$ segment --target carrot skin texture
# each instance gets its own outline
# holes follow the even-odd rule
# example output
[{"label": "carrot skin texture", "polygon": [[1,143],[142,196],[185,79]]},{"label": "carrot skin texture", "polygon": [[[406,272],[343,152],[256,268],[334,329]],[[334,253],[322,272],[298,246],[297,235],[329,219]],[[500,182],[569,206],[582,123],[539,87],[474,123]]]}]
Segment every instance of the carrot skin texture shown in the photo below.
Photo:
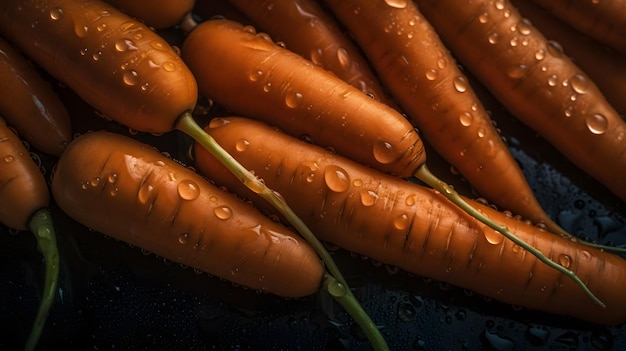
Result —
[{"label": "carrot skin texture", "polygon": [[531,0],[536,4],[544,8],[563,21],[571,25],[581,32],[586,33],[592,37],[611,46],[626,55],[626,1],[622,0],[600,1],[588,1],[554,0],[549,1]]},{"label": "carrot skin texture", "polygon": [[162,155],[152,147],[124,136],[108,132],[92,132],[76,138],[60,158],[52,180],[52,194],[61,209],[77,221],[97,231],[142,248],[174,262],[178,262],[247,287],[289,297],[298,297],[314,293],[320,286],[323,268],[317,255],[303,240],[280,224],[272,221],[241,200],[213,186],[195,172]]},{"label": "carrot skin texture", "polygon": [[32,65],[5,40],[0,37],[0,89],[2,93],[0,100],[0,114],[6,119],[9,124],[18,130],[22,138],[39,150],[54,156],[59,156],[72,137],[70,121],[69,116],[65,107],[48,82],[45,81]]},{"label": "carrot skin texture", "polygon": [[519,11],[507,1],[477,1],[460,4],[453,1],[431,1],[421,0],[417,3],[450,49],[466,68],[471,71],[512,114],[541,135],[573,163],[603,184],[620,198],[626,201],[626,183],[622,180],[626,171],[626,124],[587,75],[564,54],[553,47],[542,34],[520,15]]},{"label": "carrot skin texture", "polygon": [[368,63],[363,57],[359,50],[341,30],[332,16],[328,13],[314,0],[279,1],[229,0],[258,26],[257,30],[265,31],[276,41],[284,42],[289,50],[295,52],[337,75],[337,76],[376,99],[391,104],[376,76],[370,69]]},{"label": "carrot skin texture", "polygon": [[413,2],[407,2],[406,6],[400,8],[388,5],[384,0],[344,1],[327,0],[329,7],[353,35],[387,87],[430,145],[464,176],[477,192],[500,207],[511,211],[537,223],[551,224],[551,229],[556,227],[537,201],[520,168],[499,135],[486,111],[454,59],[431,26]]},{"label": "carrot skin texture", "polygon": [[[409,176],[426,160],[422,142],[414,128],[406,118],[389,106],[373,99],[331,73],[315,65],[301,56],[278,46],[261,35],[257,35],[251,28],[230,20],[209,20],[199,24],[188,34],[181,49],[183,59],[197,78],[200,93],[228,109],[242,115],[263,120],[271,124],[281,125],[285,131],[295,136],[311,138],[314,143],[334,148],[338,152],[371,166],[383,168],[394,174]],[[377,133],[376,141],[370,137],[373,130]]]},{"label": "carrot skin texture", "polygon": [[[430,189],[371,169],[322,148],[305,143],[261,122],[237,117],[215,118],[206,130],[237,159],[285,197],[296,212],[322,240],[416,274],[463,287],[504,302],[557,314],[566,315],[600,324],[618,324],[626,321],[626,308],[621,293],[626,285],[626,261],[617,256],[589,248],[546,232],[475,202],[470,202],[491,218],[505,224],[518,236],[576,272],[609,308],[603,309],[593,303],[578,286],[559,273],[541,263],[534,257],[452,205],[441,195]],[[260,207],[268,208],[218,164],[216,160],[201,148],[195,147],[196,166],[201,173],[208,174],[220,185],[255,202]]]},{"label": "carrot skin texture", "polygon": [[161,0],[157,1],[119,0],[105,0],[128,15],[141,21],[147,25],[156,29],[165,29],[176,25],[180,23],[184,16],[192,10],[195,4],[195,0]]},{"label": "carrot skin texture", "polygon": [[57,0],[44,2],[32,0],[7,0],[0,3],[0,33],[51,74],[72,89],[86,102],[110,118],[135,130],[144,132],[161,133],[172,130],[179,115],[194,108],[197,97],[197,87],[193,76],[169,44],[145,25],[116,10],[112,5],[98,0]]},{"label": "carrot skin texture", "polygon": [[623,98],[626,94],[626,55],[617,52],[601,42],[587,35],[580,32],[568,24],[558,19],[537,5],[527,0],[516,0],[510,2],[519,10],[522,15],[530,20],[533,25],[545,35],[547,39],[552,40],[562,47],[565,54],[571,57],[572,61],[580,67],[594,81],[606,98],[622,117],[626,116],[626,102]]}]

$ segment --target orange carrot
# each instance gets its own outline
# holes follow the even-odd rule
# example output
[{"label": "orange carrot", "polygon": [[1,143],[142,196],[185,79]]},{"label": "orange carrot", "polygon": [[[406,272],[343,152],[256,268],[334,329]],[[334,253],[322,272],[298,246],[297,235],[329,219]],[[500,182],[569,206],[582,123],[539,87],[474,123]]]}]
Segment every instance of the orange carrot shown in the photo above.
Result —
[{"label": "orange carrot", "polygon": [[[554,235],[477,203],[471,203],[493,220],[504,223],[517,235],[563,267],[577,273],[608,307],[603,309],[586,296],[584,292],[563,274],[548,268],[527,251],[453,206],[440,194],[429,189],[371,169],[322,148],[305,143],[261,122],[237,117],[223,117],[212,120],[206,130],[238,160],[284,196],[298,214],[322,240],[413,273],[463,287],[504,302],[539,310],[566,315],[600,324],[618,324],[626,321],[626,306],[621,292],[626,286],[626,260]],[[260,201],[227,172],[203,148],[195,147],[196,166],[200,172],[211,177],[215,182],[253,201],[260,207],[267,208],[267,204]]]},{"label": "orange carrot", "polygon": [[390,103],[378,81],[377,77],[371,71],[368,63],[363,57],[360,51],[354,44],[342,31],[334,18],[322,8],[320,4],[313,0],[279,1],[229,0],[235,6],[254,22],[258,30],[267,32],[275,41],[285,43],[288,49],[299,54],[320,66],[334,73],[340,78],[360,89],[360,90],[378,100]]},{"label": "orange carrot", "polygon": [[21,141],[7,125],[4,119],[0,117],[0,181],[0,223],[17,230],[30,230],[35,236],[38,249],[43,255],[45,263],[44,287],[38,312],[26,344],[26,351],[34,349],[43,330],[48,313],[54,301],[58,283],[59,269],[59,256],[54,228],[48,209],[50,202],[49,190],[45,178],[31,158],[30,154]]},{"label": "orange carrot", "polygon": [[58,157],[72,137],[69,116],[65,107],[50,85],[45,81],[32,65],[19,53],[10,46],[4,39],[0,38],[0,76],[2,80],[0,87],[3,93],[0,99],[0,114],[6,118],[10,125],[17,129],[22,138],[39,150]]},{"label": "orange carrot", "polygon": [[567,235],[544,211],[536,199],[521,170],[493,125],[491,119],[454,59],[430,24],[422,15],[413,2],[398,2],[391,5],[382,0],[371,1],[367,0],[335,1],[329,0],[328,5],[355,38],[393,96],[421,132],[427,142],[445,159],[457,169],[482,196],[499,206],[522,216],[538,224],[544,224],[551,232]]},{"label": "orange carrot", "polygon": [[118,134],[107,132],[91,132],[76,138],[60,158],[52,180],[52,192],[56,202],[66,214],[89,228],[142,248],[162,257],[200,270],[250,288],[289,297],[299,297],[314,293],[320,287],[323,269],[319,259],[313,250],[294,233],[265,217],[249,205],[212,185],[193,171],[166,157],[150,146]]},{"label": "orange carrot", "polygon": [[626,182],[622,179],[626,172],[626,123],[606,100],[592,80],[565,55],[548,42],[546,38],[507,1],[476,1],[462,4],[452,1],[431,1],[419,0],[418,4],[452,52],[458,57],[462,64],[476,76],[512,114],[540,134],[573,163],[603,184],[621,199],[626,200]]}]

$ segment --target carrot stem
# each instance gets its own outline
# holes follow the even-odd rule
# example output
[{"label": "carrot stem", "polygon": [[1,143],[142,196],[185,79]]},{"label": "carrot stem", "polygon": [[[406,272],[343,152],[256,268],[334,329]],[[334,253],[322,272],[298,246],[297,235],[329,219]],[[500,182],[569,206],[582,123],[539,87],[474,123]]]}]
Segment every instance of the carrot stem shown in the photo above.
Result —
[{"label": "carrot stem", "polygon": [[486,225],[502,234],[505,237],[529,252],[542,262],[552,268],[564,274],[571,279],[582,288],[587,295],[597,304],[603,308],[607,308],[605,304],[597,298],[574,272],[551,260],[541,252],[509,231],[507,227],[494,222],[464,200],[451,186],[439,179],[423,164],[419,167],[415,173],[416,177],[438,191],[453,203],[470,215]]},{"label": "carrot stem", "polygon": [[26,343],[25,350],[34,350],[41,334],[50,308],[54,300],[58,284],[59,266],[59,255],[56,242],[56,237],[50,214],[45,208],[34,213],[29,222],[29,228],[36,238],[38,249],[43,255],[45,263],[45,277],[44,288],[40,305],[33,327]]},{"label": "carrot stem", "polygon": [[367,314],[350,291],[348,285],[333,259],[323,245],[300,218],[296,215],[279,193],[266,186],[264,182],[244,167],[225,150],[208,134],[197,124],[190,113],[184,113],[177,122],[176,128],[189,136],[203,146],[246,186],[274,206],[313,248],[323,261],[330,276],[327,274],[324,280],[323,287],[337,302],[341,304],[363,330],[375,350],[389,350],[382,336]]}]

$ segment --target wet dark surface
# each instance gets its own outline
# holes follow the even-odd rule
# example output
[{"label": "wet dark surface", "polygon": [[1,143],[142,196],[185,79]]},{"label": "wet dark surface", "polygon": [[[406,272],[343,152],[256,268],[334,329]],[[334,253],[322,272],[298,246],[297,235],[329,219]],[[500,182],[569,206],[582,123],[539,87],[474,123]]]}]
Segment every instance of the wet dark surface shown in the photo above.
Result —
[{"label": "wet dark surface", "polygon": [[[59,289],[40,342],[40,349],[47,350],[70,346],[85,350],[369,350],[370,346],[348,315],[324,292],[305,298],[289,300],[244,289],[227,282],[172,263],[90,230],[68,218],[53,203],[53,211],[61,257],[61,272]],[[626,344],[626,326],[607,327],[519,308],[481,297],[469,291],[401,272],[340,249],[332,252],[360,302],[381,330],[392,350],[622,350]],[[609,245],[626,246],[625,204],[575,168],[539,137],[515,121],[485,96],[485,102],[547,212],[568,231],[585,239]],[[30,232],[17,232],[0,227],[0,349],[22,349],[37,308],[42,287],[43,262]],[[182,162],[188,162],[189,139],[177,132],[159,136],[130,133],[126,128],[98,117],[66,88],[58,87],[77,125],[77,132],[106,128],[148,142]],[[468,187],[451,173],[448,166],[431,156],[431,169],[463,191]],[[31,150],[40,157],[45,175],[49,178],[56,160]]]}]

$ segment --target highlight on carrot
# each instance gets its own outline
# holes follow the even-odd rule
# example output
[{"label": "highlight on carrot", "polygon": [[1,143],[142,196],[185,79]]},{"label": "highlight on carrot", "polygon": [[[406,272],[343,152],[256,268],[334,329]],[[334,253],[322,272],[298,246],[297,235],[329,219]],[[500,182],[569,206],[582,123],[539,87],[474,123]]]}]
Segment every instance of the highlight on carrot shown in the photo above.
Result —
[{"label": "highlight on carrot", "polygon": [[43,290],[39,308],[25,346],[25,350],[34,350],[44,327],[48,313],[54,301],[58,283],[59,269],[59,255],[56,243],[56,236],[51,216],[48,209],[50,202],[48,186],[42,173],[32,159],[29,152],[19,139],[7,125],[4,119],[0,117],[0,159],[5,160],[0,168],[0,222],[9,227],[20,231],[29,230],[34,234],[38,250],[43,254],[45,271]]},{"label": "highlight on carrot", "polygon": [[[480,80],[509,112],[539,134],[549,142],[574,164],[605,186],[622,200],[626,200],[626,183],[622,178],[626,172],[626,123],[608,102],[591,79],[562,52],[556,48],[527,20],[522,17],[517,9],[508,1],[476,1],[462,4],[452,1],[421,1],[417,4],[458,60]],[[612,171],[606,172],[609,164]]]},{"label": "highlight on carrot", "polygon": [[12,126],[18,130],[22,138],[38,150],[51,155],[58,156],[62,152],[66,145],[71,139],[71,129],[69,116],[65,107],[50,85],[43,78],[30,63],[7,42],[0,36],[0,72],[2,93],[0,97],[0,113],[8,122]]},{"label": "highlight on carrot", "polygon": [[369,65],[359,50],[350,39],[343,33],[335,19],[322,8],[321,4],[314,0],[278,1],[230,0],[239,10],[252,20],[257,30],[266,32],[274,41],[284,43],[289,50],[297,53],[318,65],[334,73],[340,78],[361,90],[375,99],[392,104]]},{"label": "highlight on carrot", "polygon": [[[549,233],[480,204],[467,200],[487,216],[506,225],[515,235],[532,244],[533,249],[544,253],[562,268],[560,272],[540,263],[530,250],[508,240],[449,203],[443,196],[429,188],[376,171],[323,148],[306,143],[260,121],[239,117],[216,117],[206,128],[207,132],[242,164],[264,179],[267,184],[281,193],[298,214],[322,240],[377,261],[395,266],[412,273],[473,290],[497,300],[531,309],[570,316],[599,324],[618,324],[626,321],[626,305],[621,293],[626,286],[626,261],[619,256],[591,248]],[[196,168],[219,184],[254,202],[257,207],[271,210],[268,205],[246,189],[209,154],[197,145],[194,150]],[[607,309],[588,296],[594,296],[606,303]],[[578,274],[585,284],[568,279]]]},{"label": "highlight on carrot", "polygon": [[[524,248],[529,246],[510,233],[506,227],[493,221],[470,205],[451,187],[432,175],[425,164],[425,156],[422,142],[413,126],[396,110],[367,96],[357,89],[298,55],[274,44],[263,35],[258,36],[251,28],[226,19],[204,21],[196,26],[187,36],[182,47],[182,56],[198,80],[200,93],[232,111],[243,116],[259,119],[278,126],[290,134],[299,137],[304,135],[316,144],[331,147],[339,153],[359,162],[396,175],[415,176],[439,192],[471,215]],[[546,264],[558,270],[563,268],[548,259]],[[217,51],[221,55],[211,55]]]},{"label": "highlight on carrot", "polygon": [[385,85],[427,142],[463,176],[481,196],[485,197],[488,201],[519,215],[537,224],[544,225],[550,232],[572,237],[546,214],[537,200],[516,160],[512,156],[493,124],[490,117],[454,59],[433,28],[411,1],[390,3],[383,0],[362,0],[338,1],[328,0],[327,5],[346,27],[364,52]]}]

